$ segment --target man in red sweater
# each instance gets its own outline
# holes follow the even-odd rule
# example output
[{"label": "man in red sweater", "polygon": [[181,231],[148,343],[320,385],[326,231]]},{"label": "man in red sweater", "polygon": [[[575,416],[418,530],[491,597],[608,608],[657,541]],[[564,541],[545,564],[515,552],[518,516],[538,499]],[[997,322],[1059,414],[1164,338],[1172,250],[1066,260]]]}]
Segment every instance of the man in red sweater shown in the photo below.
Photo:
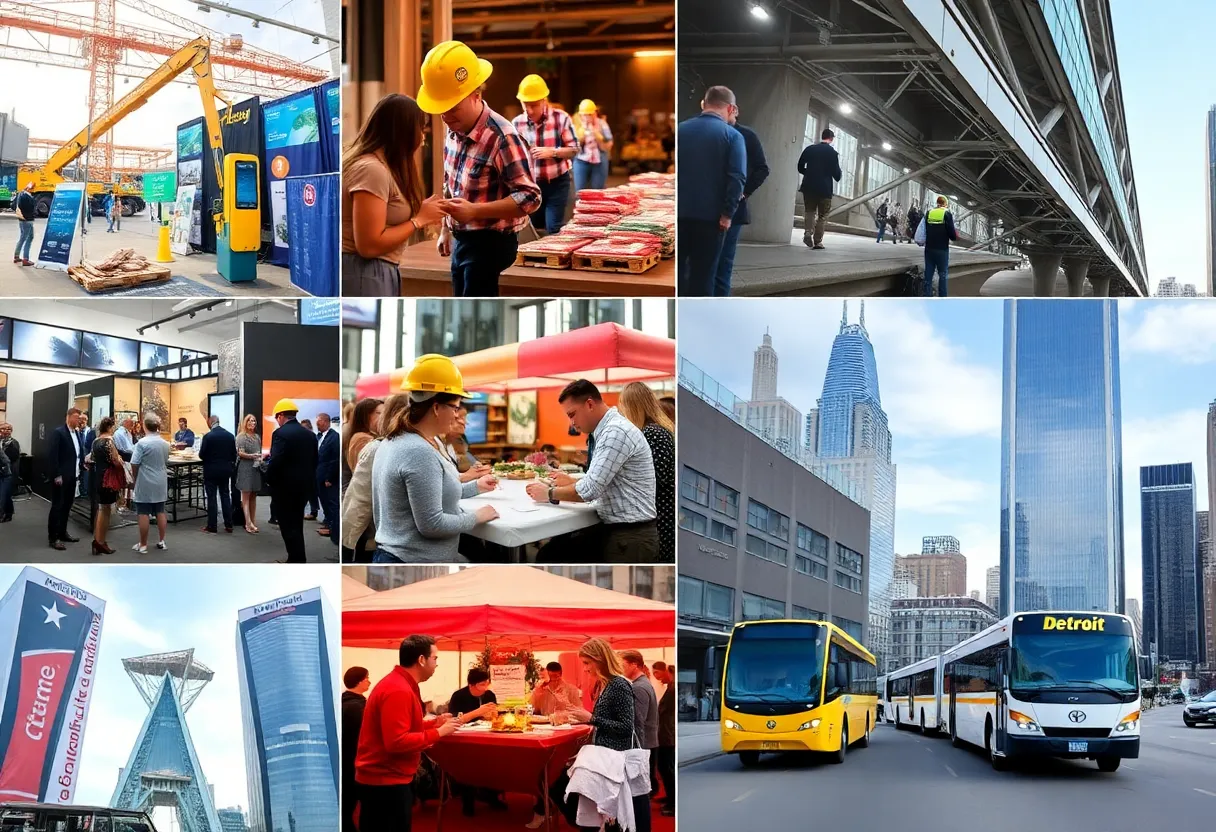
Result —
[{"label": "man in red sweater", "polygon": [[373,688],[366,703],[355,763],[355,775],[361,804],[359,832],[410,832],[413,801],[411,783],[420,764],[422,751],[457,730],[460,723],[448,716],[425,719],[419,685],[433,675],[437,668],[438,652],[433,638],[425,635],[410,635],[402,641],[399,651],[399,665]]}]

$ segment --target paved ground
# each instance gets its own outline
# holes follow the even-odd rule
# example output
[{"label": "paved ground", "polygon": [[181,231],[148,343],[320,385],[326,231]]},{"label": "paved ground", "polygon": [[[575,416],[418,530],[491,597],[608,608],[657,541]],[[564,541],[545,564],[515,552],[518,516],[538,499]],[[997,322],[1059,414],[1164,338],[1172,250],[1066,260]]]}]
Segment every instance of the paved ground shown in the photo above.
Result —
[{"label": "paved ground", "polygon": [[[532,820],[535,797],[511,794],[506,796],[508,810],[496,810],[478,802],[473,819],[463,816],[459,799],[449,800],[444,809],[441,828],[455,832],[523,832],[525,824]],[[425,805],[414,810],[412,828],[416,832],[435,832],[438,828],[438,803],[432,800]],[[651,825],[652,832],[675,832],[675,818],[662,817],[656,804],[652,804]],[[554,828],[557,832],[569,832],[573,828],[560,819],[555,819]]]},{"label": "paved ground", "polygon": [[[181,290],[161,295],[167,297],[233,296],[244,297],[299,297],[308,295],[291,283],[289,269],[267,264],[258,265],[258,279],[247,283],[233,284],[218,276],[215,255],[193,254],[188,256],[175,255],[175,261],[169,265],[175,277],[179,276],[203,287],[199,289],[185,283]],[[15,214],[4,210],[0,215],[0,297],[122,297],[122,292],[91,295],[63,273],[17,265],[12,262],[12,252],[17,242],[18,226]],[[132,248],[152,260],[157,253],[158,229],[149,219],[146,211],[121,221],[121,230],[113,234],[106,233],[105,219],[96,216],[87,227],[88,234],[78,240],[77,245],[84,244],[86,259],[101,260],[117,248]],[[35,240],[31,250],[31,259],[36,259],[36,248],[42,241],[46,220],[35,220]]]},{"label": "paved ground", "polygon": [[[867,749],[853,749],[842,766],[788,755],[765,755],[756,769],[743,770],[735,756],[716,756],[698,763],[680,765],[677,811],[683,828],[706,831],[750,829],[826,829],[856,832],[898,828],[912,832],[1024,832],[1031,830],[1070,832],[1138,832],[1156,828],[1175,832],[1209,832],[1216,827],[1216,728],[1186,729],[1181,720],[1181,706],[1170,706],[1145,713],[1140,758],[1126,762],[1115,774],[1102,774],[1091,761],[1046,760],[1005,773],[994,772],[982,752],[952,748],[949,740],[880,726]],[[681,761],[685,758],[685,729],[679,735]]]},{"label": "paved ground", "polygon": [[[0,526],[0,561],[28,563],[267,563],[286,558],[279,530],[265,521],[269,518],[269,497],[259,498],[257,521],[261,532],[251,536],[238,526],[231,535],[221,531],[217,536],[200,532],[204,519],[185,520],[168,526],[167,538],[168,550],[160,551],[150,546],[148,555],[139,555],[129,548],[138,541],[138,527],[131,524],[135,515],[114,519],[106,541],[117,553],[101,557],[92,557],[90,543],[93,534],[87,527],[87,520],[74,515],[68,531],[82,542],[68,545],[67,551],[60,552],[49,548],[46,541],[47,501],[35,496],[29,500],[17,502],[13,522]],[[305,539],[308,560],[313,563],[338,562],[338,548],[315,533],[318,523],[305,521]],[[149,541],[154,544],[158,534],[153,527]]]}]

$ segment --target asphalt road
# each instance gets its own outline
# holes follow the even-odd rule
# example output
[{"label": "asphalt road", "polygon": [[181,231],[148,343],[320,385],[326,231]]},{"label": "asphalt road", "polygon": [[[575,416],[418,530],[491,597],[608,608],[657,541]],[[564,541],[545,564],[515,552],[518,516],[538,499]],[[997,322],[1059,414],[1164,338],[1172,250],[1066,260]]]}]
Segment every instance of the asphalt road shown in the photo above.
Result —
[{"label": "asphalt road", "polygon": [[682,828],[703,831],[759,829],[829,829],[839,832],[870,832],[876,829],[897,829],[909,832],[1006,832],[1139,832],[1159,828],[1174,832],[1212,832],[1216,827],[1216,727],[1185,728],[1178,705],[1149,711],[1143,719],[1140,758],[1126,761],[1117,772],[1103,775],[1092,761],[1039,760],[1004,773],[994,772],[981,750],[954,749],[948,739],[880,726],[867,749],[852,748],[843,765],[791,755],[765,755],[755,769],[743,769],[736,756],[723,756],[679,768],[677,814]]}]

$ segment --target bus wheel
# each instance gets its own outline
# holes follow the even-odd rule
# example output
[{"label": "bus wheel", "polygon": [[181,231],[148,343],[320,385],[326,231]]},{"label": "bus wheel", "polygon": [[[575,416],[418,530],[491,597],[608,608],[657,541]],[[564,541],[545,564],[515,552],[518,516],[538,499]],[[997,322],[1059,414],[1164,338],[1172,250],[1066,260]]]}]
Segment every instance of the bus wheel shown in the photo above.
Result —
[{"label": "bus wheel", "polygon": [[740,763],[745,767],[753,767],[758,764],[760,755],[758,751],[743,751],[739,753]]},{"label": "bus wheel", "polygon": [[986,730],[985,741],[986,750],[988,751],[991,765],[994,770],[1000,772],[1008,770],[1009,766],[1009,761],[1007,757],[997,755],[993,740],[993,733],[990,724]]},{"label": "bus wheel", "polygon": [[862,738],[858,740],[856,744],[860,748],[865,748],[869,747],[871,728],[868,714],[866,717],[866,723],[865,732]]},{"label": "bus wheel", "polygon": [[1121,762],[1121,758],[1111,755],[1099,755],[1097,758],[1097,764],[1100,771],[1105,772],[1115,772],[1119,767]]},{"label": "bus wheel", "polygon": [[838,750],[831,755],[831,762],[835,764],[843,763],[847,755],[848,743],[848,728],[847,717],[845,721],[842,725],[840,746]]}]

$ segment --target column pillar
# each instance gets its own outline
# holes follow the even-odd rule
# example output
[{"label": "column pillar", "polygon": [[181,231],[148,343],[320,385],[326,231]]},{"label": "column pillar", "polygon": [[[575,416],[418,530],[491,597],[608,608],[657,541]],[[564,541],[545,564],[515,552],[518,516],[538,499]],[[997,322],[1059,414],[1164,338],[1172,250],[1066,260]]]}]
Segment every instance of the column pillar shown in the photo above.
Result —
[{"label": "column pillar", "polygon": [[1034,297],[1054,297],[1054,292],[1063,255],[1057,254],[1038,253],[1029,255],[1029,259],[1033,273]]},{"label": "column pillar", "polygon": [[1070,257],[1062,260],[1068,286],[1069,297],[1084,297],[1084,285],[1090,262],[1088,258]]},{"label": "column pillar", "polygon": [[1093,288],[1093,297],[1109,297],[1110,277],[1106,276],[1100,277],[1095,275],[1088,277]]}]

